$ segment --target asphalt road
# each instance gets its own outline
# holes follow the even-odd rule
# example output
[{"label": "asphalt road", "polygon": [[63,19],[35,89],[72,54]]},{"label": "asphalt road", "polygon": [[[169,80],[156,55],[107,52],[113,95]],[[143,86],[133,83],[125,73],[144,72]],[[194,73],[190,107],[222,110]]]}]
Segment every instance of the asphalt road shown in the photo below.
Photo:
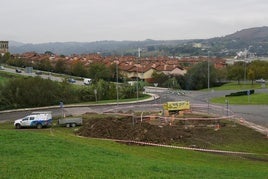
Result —
[{"label": "asphalt road", "polygon": [[[144,102],[136,104],[118,104],[108,105],[94,106],[72,107],[67,107],[63,108],[57,107],[50,109],[40,109],[43,110],[49,110],[53,112],[53,116],[74,115],[80,115],[88,112],[91,113],[121,112],[132,111],[160,111],[162,108],[162,103],[167,101],[182,100],[187,100],[194,104],[207,104],[208,94],[209,93],[197,91],[186,92],[186,95],[179,95],[176,93],[171,93],[167,92],[157,93],[160,97],[159,99]],[[268,105],[230,105],[229,108],[237,117],[241,117],[250,122],[266,127],[268,127]],[[18,118],[20,118],[31,113],[31,110],[23,110],[15,112],[8,113],[4,113],[0,111],[0,121],[13,121]],[[212,93],[208,96],[211,97],[222,96],[229,93],[231,91],[222,91],[218,92],[209,92]],[[261,90],[258,92],[268,92],[267,88],[266,90]],[[218,105],[224,107],[224,105]]]},{"label": "asphalt road", "polygon": [[[232,111],[233,111],[236,116],[244,118],[246,120],[265,127],[268,127],[268,105],[228,105],[228,108]],[[183,99],[191,101],[191,103],[201,103],[206,104],[208,100],[212,98],[217,97],[226,96],[224,95],[229,94],[232,92],[236,92],[233,90],[229,90],[225,91],[216,91],[204,92],[196,91],[186,94],[186,96],[182,96],[181,99]],[[258,89],[260,90],[255,90],[255,93],[267,93],[268,95],[268,89]],[[226,107],[226,104],[222,105],[217,105],[219,106]]]},{"label": "asphalt road", "polygon": [[[167,101],[182,100],[187,100],[194,104],[207,104],[209,99],[215,97],[224,96],[229,93],[234,92],[233,90],[223,91],[212,91],[208,92],[194,91],[185,91],[185,95],[178,95],[178,93],[165,91],[159,91],[152,92],[160,96],[160,98],[149,102],[145,102],[142,104],[132,104],[116,105],[102,106],[80,107],[75,107],[60,109],[62,108],[58,107],[48,110],[52,111],[54,116],[67,115],[80,115],[87,112],[94,112],[101,113],[111,111],[121,111],[136,110],[140,111],[153,110],[161,110],[162,106],[160,105]],[[228,105],[229,109],[235,113],[236,115],[256,124],[268,127],[268,105]],[[8,113],[4,113],[0,111],[0,121],[13,121],[26,115],[30,114],[32,111],[26,109],[20,111]],[[61,81],[65,78],[61,77],[55,76],[51,74],[47,75],[43,74],[39,77],[45,78],[49,78],[56,81]],[[261,89],[259,90],[255,90],[256,93],[268,93],[268,89]],[[22,71],[21,75],[34,76],[38,76],[34,73],[26,73]],[[14,69],[9,68],[5,68],[5,71],[16,73]],[[76,81],[76,84],[83,85],[83,81]],[[226,105],[218,105],[223,107]]]},{"label": "asphalt road", "polygon": [[[42,74],[35,74],[36,70],[33,71],[33,73],[26,73],[23,68],[19,68],[21,71],[21,73],[17,73],[14,68],[5,67],[3,71],[20,75],[27,76],[35,77],[38,76],[44,79],[52,79],[50,80],[61,82],[65,80],[65,78],[74,78],[74,77],[63,74],[59,74],[48,72],[42,72]],[[83,83],[82,77],[80,80],[75,80],[77,81],[73,84],[81,85],[85,85]],[[76,78],[78,78],[77,76]]]}]

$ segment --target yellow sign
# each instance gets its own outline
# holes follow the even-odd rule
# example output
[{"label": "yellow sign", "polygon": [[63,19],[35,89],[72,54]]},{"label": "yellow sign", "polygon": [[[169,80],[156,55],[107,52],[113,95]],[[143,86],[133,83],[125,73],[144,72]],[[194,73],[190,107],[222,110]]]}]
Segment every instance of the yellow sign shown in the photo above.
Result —
[{"label": "yellow sign", "polygon": [[163,104],[163,106],[164,110],[173,111],[188,110],[190,109],[190,102],[188,101],[178,101],[174,102],[168,102]]}]

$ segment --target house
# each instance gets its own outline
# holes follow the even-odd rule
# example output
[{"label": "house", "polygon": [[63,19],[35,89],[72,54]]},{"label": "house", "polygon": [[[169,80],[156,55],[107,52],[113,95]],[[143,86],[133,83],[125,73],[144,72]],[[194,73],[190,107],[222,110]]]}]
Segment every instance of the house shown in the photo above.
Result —
[{"label": "house", "polygon": [[181,75],[185,75],[187,71],[181,67],[177,65],[172,65],[162,64],[156,67],[156,69],[157,72],[162,72],[166,75],[173,75],[177,76]]}]

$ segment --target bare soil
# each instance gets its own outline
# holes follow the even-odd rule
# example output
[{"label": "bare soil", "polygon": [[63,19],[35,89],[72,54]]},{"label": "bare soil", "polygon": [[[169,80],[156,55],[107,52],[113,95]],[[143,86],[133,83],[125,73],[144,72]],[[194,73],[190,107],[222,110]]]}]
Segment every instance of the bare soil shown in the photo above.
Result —
[{"label": "bare soil", "polygon": [[175,121],[171,126],[169,123],[161,124],[157,120],[149,120],[141,122],[131,117],[121,117],[117,118],[108,116],[110,117],[94,118],[85,120],[83,125],[77,132],[77,134],[83,136],[87,137],[100,138],[115,139],[124,140],[132,140],[144,142],[148,142],[162,144],[174,144],[178,143],[193,147],[207,147],[211,142],[205,139],[212,135],[210,134],[215,133],[214,123],[208,124],[208,121],[199,122],[198,125],[193,122],[187,122]]}]

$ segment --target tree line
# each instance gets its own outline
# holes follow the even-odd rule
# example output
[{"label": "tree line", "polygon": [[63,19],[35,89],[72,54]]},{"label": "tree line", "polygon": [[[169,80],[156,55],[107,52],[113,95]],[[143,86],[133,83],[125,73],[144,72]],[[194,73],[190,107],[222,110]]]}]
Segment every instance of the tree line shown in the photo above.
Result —
[{"label": "tree line", "polygon": [[249,81],[253,84],[255,80],[260,79],[268,79],[268,62],[266,61],[256,60],[249,63],[241,62],[237,62],[232,65],[228,65],[225,67],[220,69],[216,69],[212,63],[203,62],[196,64],[190,68],[184,76],[168,75],[163,74],[165,73],[158,73],[154,72],[152,76],[155,82],[158,86],[178,89],[191,90],[198,90],[203,89],[208,87],[214,87],[219,86],[229,81],[237,81],[238,84],[245,80]]},{"label": "tree line", "polygon": [[[117,99],[117,88],[115,83],[105,81],[101,79],[97,82],[89,86],[84,86],[78,87],[67,82],[67,80],[61,82],[57,82],[47,79],[43,79],[39,77],[25,77],[21,78],[12,78],[5,82],[0,84],[0,110],[19,108],[36,107],[55,105],[59,105],[61,101],[65,104],[86,102],[104,100],[113,100]],[[132,86],[127,83],[124,83],[118,86],[118,99],[125,99],[132,98],[136,97],[136,92],[137,90],[135,86]],[[140,97],[144,94],[139,93]]]},{"label": "tree line", "polygon": [[[116,64],[112,64],[112,65],[108,67],[104,64],[100,62],[96,62],[87,67],[86,68],[82,62],[78,60],[69,65],[65,62],[64,58],[59,60],[53,64],[47,59],[43,59],[39,61],[32,62],[28,59],[19,59],[14,57],[7,52],[4,56],[0,56],[0,63],[7,63],[7,64],[19,67],[31,66],[36,69],[53,72],[67,74],[75,76],[91,78],[95,82],[101,79],[108,81],[117,81],[116,76]],[[229,80],[235,80],[239,83],[243,80],[251,80],[253,85],[254,80],[262,78],[264,79],[268,79],[268,68],[267,66],[268,62],[266,61],[255,60],[249,63],[241,62],[237,62],[233,65],[228,65],[224,68],[216,69],[212,63],[209,64],[210,73],[209,80],[211,87],[219,85],[223,82]],[[207,62],[202,62],[192,66],[187,66],[189,69],[185,76],[167,75],[160,72],[156,72],[152,75],[153,83],[157,83],[159,86],[164,87],[178,88],[192,90],[196,90],[208,87],[208,71]],[[119,71],[118,76],[119,82],[123,82],[127,80]],[[51,53],[50,51],[45,53]]]},{"label": "tree line", "polygon": [[[107,81],[116,81],[116,68],[115,64],[112,65],[108,67],[104,64],[100,62],[95,62],[90,65],[91,66],[86,67],[81,61],[77,60],[76,60],[71,64],[67,64],[64,58],[60,59],[54,63],[52,64],[48,58],[44,59],[42,59],[39,61],[34,61],[34,62],[26,58],[18,58],[13,56],[8,53],[7,52],[4,56],[0,56],[0,64],[3,63],[13,66],[20,67],[26,67],[30,66],[38,70],[46,71],[64,74],[81,77],[90,78],[94,80],[92,81],[98,81],[99,79],[103,79]],[[119,80],[121,80],[121,82],[123,78],[120,73],[119,76]]]}]

